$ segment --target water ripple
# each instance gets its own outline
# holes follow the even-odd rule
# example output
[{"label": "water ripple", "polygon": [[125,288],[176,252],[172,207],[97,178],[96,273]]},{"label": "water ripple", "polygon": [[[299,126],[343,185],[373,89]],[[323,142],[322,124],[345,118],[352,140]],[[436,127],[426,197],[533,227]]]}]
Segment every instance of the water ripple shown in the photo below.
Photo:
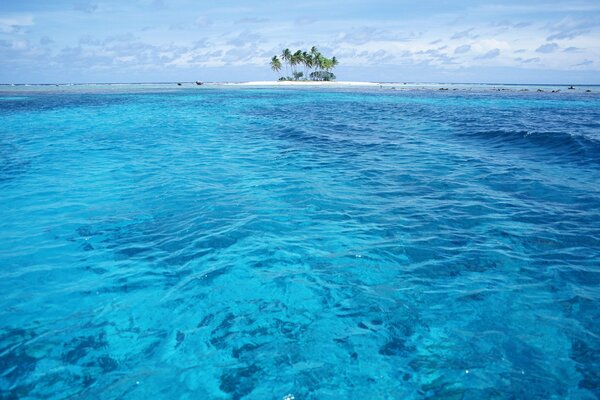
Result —
[{"label": "water ripple", "polygon": [[92,93],[31,92],[21,98],[13,93],[0,101],[0,190],[2,197],[0,216],[0,398],[147,398],[149,394],[167,398],[281,398],[292,393],[297,399],[370,398],[594,398],[600,396],[599,360],[600,240],[600,135],[600,97],[573,93],[551,98],[544,93],[344,90],[223,89]]}]

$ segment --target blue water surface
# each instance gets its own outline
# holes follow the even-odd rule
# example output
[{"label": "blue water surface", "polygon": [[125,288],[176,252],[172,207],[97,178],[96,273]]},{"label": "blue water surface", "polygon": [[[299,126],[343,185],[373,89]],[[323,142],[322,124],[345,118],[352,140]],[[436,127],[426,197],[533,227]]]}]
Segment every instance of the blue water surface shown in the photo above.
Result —
[{"label": "blue water surface", "polygon": [[221,87],[137,90],[125,87],[102,91],[86,87],[75,90],[5,90],[0,96],[0,398],[47,399],[363,399],[595,399],[600,394],[600,93],[471,90],[307,89]]}]

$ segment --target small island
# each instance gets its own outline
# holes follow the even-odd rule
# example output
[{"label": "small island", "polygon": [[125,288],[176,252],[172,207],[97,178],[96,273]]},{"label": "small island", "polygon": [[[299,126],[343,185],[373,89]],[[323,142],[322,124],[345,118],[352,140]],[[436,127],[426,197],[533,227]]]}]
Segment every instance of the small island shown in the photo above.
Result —
[{"label": "small island", "polygon": [[[280,56],[276,55],[272,57],[270,63],[271,69],[279,75],[282,68],[282,61],[285,69],[286,76],[280,76],[278,81],[334,81],[337,77],[331,72],[339,63],[336,57],[328,58],[321,54],[314,45],[309,51],[298,50],[293,53],[287,48],[282,51]],[[299,67],[304,71],[298,71]],[[289,72],[292,73],[290,77]]]}]

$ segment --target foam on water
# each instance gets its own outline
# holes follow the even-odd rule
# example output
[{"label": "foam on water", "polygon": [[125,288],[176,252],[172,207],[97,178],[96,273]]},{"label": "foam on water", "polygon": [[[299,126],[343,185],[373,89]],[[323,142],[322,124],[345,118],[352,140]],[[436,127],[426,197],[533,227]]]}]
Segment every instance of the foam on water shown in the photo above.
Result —
[{"label": "foam on water", "polygon": [[204,88],[200,90],[124,90],[117,92],[10,90],[0,101],[0,397],[17,398],[320,399],[447,398],[594,398],[600,396],[600,265],[600,96],[596,93],[549,93],[370,89],[272,89]]}]

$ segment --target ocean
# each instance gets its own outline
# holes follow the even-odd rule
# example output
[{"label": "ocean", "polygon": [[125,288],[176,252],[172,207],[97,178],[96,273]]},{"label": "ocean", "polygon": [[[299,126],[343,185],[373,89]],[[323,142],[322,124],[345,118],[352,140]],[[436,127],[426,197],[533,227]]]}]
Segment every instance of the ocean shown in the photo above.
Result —
[{"label": "ocean", "polygon": [[482,85],[432,87],[298,88],[150,85],[0,87],[0,399],[51,399],[592,399],[600,397],[600,95],[598,88],[537,92],[537,88]]}]

